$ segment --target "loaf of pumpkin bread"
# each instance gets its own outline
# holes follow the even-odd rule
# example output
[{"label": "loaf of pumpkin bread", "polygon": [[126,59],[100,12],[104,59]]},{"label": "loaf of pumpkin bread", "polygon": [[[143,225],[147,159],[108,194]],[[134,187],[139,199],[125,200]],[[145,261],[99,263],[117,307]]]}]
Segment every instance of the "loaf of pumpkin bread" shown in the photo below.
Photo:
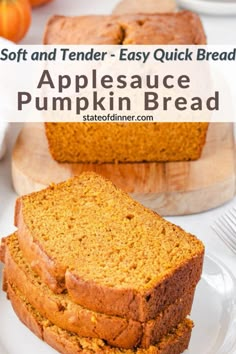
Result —
[{"label": "loaf of pumpkin bread", "polygon": [[61,329],[40,314],[28,301],[26,297],[22,295],[16,287],[5,279],[8,297],[11,302],[15,312],[21,321],[34,333],[41,339],[57,350],[61,354],[125,354],[129,354],[136,353],[141,354],[145,353],[150,354],[179,354],[188,348],[190,338],[193,325],[192,321],[186,319],[181,323],[166,336],[163,337],[156,346],[151,346],[147,349],[141,349],[139,348],[131,350],[122,349],[110,347],[102,340],[83,337],[80,337],[74,333]]},{"label": "loaf of pumpkin bread", "polygon": [[208,127],[208,123],[45,123],[45,129],[50,151],[53,158],[59,162],[69,162],[73,163],[80,162],[84,163],[91,162],[95,163],[140,162],[172,161],[187,160],[195,160],[200,157],[205,141]]},{"label": "loaf of pumpkin bread", "polygon": [[79,16],[74,17],[56,16],[51,17],[48,22],[45,31],[43,40],[44,44],[58,44],[62,45],[81,44],[89,45],[112,44],[122,45],[131,44],[135,45],[142,44],[159,44],[189,45],[206,44],[206,38],[202,24],[198,15],[189,11],[181,11],[176,13],[156,14],[148,14],[112,15],[101,15]]},{"label": "loaf of pumpkin bread", "polygon": [[[84,163],[88,162],[99,163],[130,162],[195,160],[200,157],[205,141],[208,127],[208,123],[71,123],[46,123],[45,130],[51,155],[58,162]],[[71,17],[55,16],[50,19],[47,25],[44,37],[44,44],[119,44],[123,45],[136,44],[155,44],[159,45],[172,44],[178,45],[206,44],[206,39],[200,19],[196,14],[188,11],[181,11],[176,13],[147,15],[143,14],[116,16],[91,16]]]},{"label": "loaf of pumpkin bread", "polygon": [[195,237],[185,232],[180,228],[168,222],[155,213],[135,201],[127,194],[117,188],[109,181],[93,173],[85,173],[57,185],[53,185],[42,191],[18,198],[16,205],[15,218],[15,224],[18,228],[17,233],[21,250],[32,268],[55,293],[61,293],[66,289],[74,302],[91,310],[109,315],[119,316],[137,321],[144,322],[155,318],[164,308],[191,291],[199,281],[202,269],[204,250],[203,244]]},{"label": "loaf of pumpkin bread", "polygon": [[22,295],[26,297],[32,306],[53,323],[62,328],[76,333],[81,336],[97,338],[106,340],[108,344],[122,348],[135,348],[133,347],[147,348],[159,342],[164,335],[166,335],[190,314],[193,300],[194,289],[184,295],[183,298],[176,300],[175,303],[170,305],[153,320],[143,323],[119,317],[106,315],[88,310],[72,302],[67,293],[57,295],[52,292],[30,268],[23,256],[18,243],[17,235],[13,234],[2,241],[2,260],[5,264],[5,274],[9,282],[18,288]]}]

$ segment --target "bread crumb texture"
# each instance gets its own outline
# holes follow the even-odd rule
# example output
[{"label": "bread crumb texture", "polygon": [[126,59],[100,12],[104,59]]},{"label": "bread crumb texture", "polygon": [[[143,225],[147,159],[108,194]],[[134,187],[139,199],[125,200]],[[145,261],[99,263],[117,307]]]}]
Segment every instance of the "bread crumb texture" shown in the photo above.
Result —
[{"label": "bread crumb texture", "polygon": [[60,162],[94,162],[102,163],[115,162],[140,162],[194,160],[199,158],[205,142],[208,127],[208,123],[95,123],[45,123],[47,137],[50,151],[54,159]]},{"label": "bread crumb texture", "polygon": [[52,185],[47,189],[21,198],[23,218],[31,235],[36,243],[46,252],[50,259],[55,260],[59,267],[70,270],[84,280],[90,280],[99,284],[120,289],[134,289],[140,292],[153,288],[156,284],[177,268],[203,252],[204,248],[201,242],[194,236],[185,232],[178,227],[166,221],[158,215],[132,199],[125,193],[115,187],[112,183],[93,173],[86,173],[57,185]]}]

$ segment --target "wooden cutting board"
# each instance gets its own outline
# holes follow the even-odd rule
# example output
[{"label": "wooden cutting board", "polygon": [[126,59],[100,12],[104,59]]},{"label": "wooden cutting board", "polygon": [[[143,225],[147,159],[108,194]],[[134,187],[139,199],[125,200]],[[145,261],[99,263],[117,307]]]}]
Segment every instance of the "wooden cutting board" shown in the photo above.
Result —
[{"label": "wooden cutting board", "polygon": [[118,164],[60,164],[53,160],[49,152],[43,124],[33,123],[27,123],[20,133],[15,145],[12,158],[12,173],[14,188],[19,195],[25,194],[42,189],[53,182],[59,182],[85,171],[94,171],[112,180],[115,184],[131,194],[145,205],[157,211],[162,215],[180,215],[201,212],[219,206],[232,198],[235,193],[235,156],[233,130],[233,125],[229,123],[214,123],[210,124],[206,143],[202,156],[198,161],[186,162],[156,163]]},{"label": "wooden cutting board", "polygon": [[175,11],[177,7],[176,2],[175,0],[121,0],[117,5],[113,11],[113,14],[119,14],[119,15],[131,13],[141,13],[139,12],[146,13],[160,13],[171,12]]}]

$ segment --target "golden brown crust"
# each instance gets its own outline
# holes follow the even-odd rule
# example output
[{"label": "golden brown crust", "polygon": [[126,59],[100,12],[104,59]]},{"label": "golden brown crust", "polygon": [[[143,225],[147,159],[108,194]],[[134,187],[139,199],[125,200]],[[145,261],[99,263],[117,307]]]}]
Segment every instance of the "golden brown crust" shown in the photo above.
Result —
[{"label": "golden brown crust", "polygon": [[51,323],[45,318],[40,315],[40,313],[36,312],[26,299],[21,296],[19,291],[12,285],[8,284],[8,296],[17,315],[22,322],[36,335],[62,354],[74,354],[78,353],[87,354],[103,354],[101,353],[110,354],[130,354],[134,353],[145,354],[179,354],[188,348],[192,327],[193,325],[191,321],[187,320],[183,321],[178,327],[167,336],[162,338],[157,346],[152,346],[147,349],[125,350],[110,347],[103,342],[103,341],[79,337],[72,333],[61,329]]},{"label": "golden brown crust", "polygon": [[5,263],[5,259],[6,243],[6,239],[8,238],[4,237],[3,237],[0,242],[1,242],[0,245],[0,261],[3,263]]},{"label": "golden brown crust", "polygon": [[7,297],[11,302],[13,308],[19,319],[27,326],[38,338],[43,339],[43,328],[42,324],[40,324],[36,317],[35,317],[29,312],[29,308],[27,307],[26,303],[23,302],[21,298],[18,297],[13,289],[7,281],[7,279],[4,280],[7,284],[7,290],[6,288],[7,293]]},{"label": "golden brown crust", "polygon": [[17,232],[19,241],[20,247],[29,263],[31,268],[38,274],[39,274],[43,282],[44,282],[56,293],[62,293],[65,289],[65,279],[64,275],[66,270],[57,266],[56,261],[49,257],[45,251],[41,248],[39,243],[35,242],[24,221],[22,214],[22,199],[18,198],[16,201],[15,210],[15,224],[18,228]]},{"label": "golden brown crust", "polygon": [[[5,251],[5,273],[9,283],[14,284],[36,309],[44,316],[60,327],[83,336],[106,339],[108,344],[119,347],[130,348],[138,346],[143,348],[147,348],[156,343],[173,328],[185,319],[186,316],[190,314],[194,293],[194,289],[189,293],[184,294],[183,298],[178,300],[174,303],[164,309],[155,319],[143,324],[132,320],[127,320],[121,317],[109,316],[87,310],[78,305],[74,304],[67,295],[55,295],[44,285],[40,284],[40,278],[30,270],[30,268],[24,260],[18,246],[16,235],[7,237]],[[15,259],[16,256],[19,262]]]},{"label": "golden brown crust", "polygon": [[90,16],[70,17],[58,16],[54,16],[50,18],[47,24],[44,35],[43,42],[45,44],[85,44],[96,44],[101,45],[112,44],[116,45],[121,43],[123,39],[123,33],[122,29],[119,24],[114,18],[114,16],[92,15]]},{"label": "golden brown crust", "polygon": [[202,25],[198,15],[188,11],[181,11],[176,13],[160,14],[137,14],[117,16],[93,16],[66,17],[60,16],[53,16],[47,24],[44,36],[44,44],[206,44],[206,39]]},{"label": "golden brown crust", "polygon": [[122,45],[131,44],[135,45],[144,44],[144,45],[151,44],[155,45],[156,44],[164,45],[169,44],[178,45],[193,45],[206,44],[206,38],[201,21],[198,15],[187,10],[174,13],[154,14],[148,14],[126,15],[119,18],[120,23],[125,33]]},{"label": "golden brown crust", "polygon": [[2,272],[2,290],[5,292],[7,292],[7,288],[8,286],[7,282],[6,271],[5,266]]}]

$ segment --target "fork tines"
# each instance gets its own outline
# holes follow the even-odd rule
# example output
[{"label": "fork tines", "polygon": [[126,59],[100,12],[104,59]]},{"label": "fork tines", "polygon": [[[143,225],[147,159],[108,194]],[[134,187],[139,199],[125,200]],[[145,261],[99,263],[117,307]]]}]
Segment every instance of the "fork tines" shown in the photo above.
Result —
[{"label": "fork tines", "polygon": [[228,211],[217,220],[216,220],[212,226],[213,229],[223,242],[235,253],[236,253],[236,209],[234,206],[232,209]]}]

